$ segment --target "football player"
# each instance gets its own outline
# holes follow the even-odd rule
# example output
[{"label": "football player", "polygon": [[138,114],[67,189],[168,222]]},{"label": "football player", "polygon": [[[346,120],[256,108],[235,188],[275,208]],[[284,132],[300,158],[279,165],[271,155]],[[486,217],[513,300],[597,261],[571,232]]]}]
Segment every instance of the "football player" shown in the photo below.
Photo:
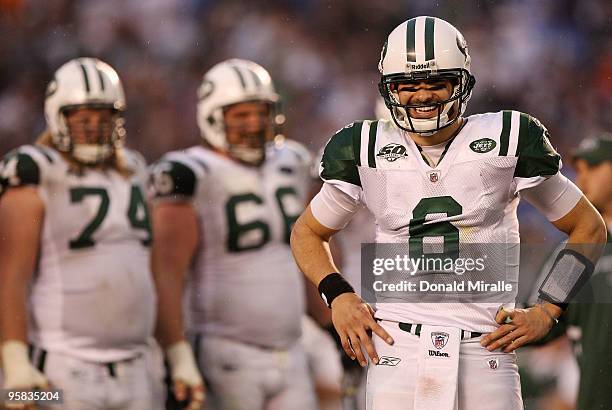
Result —
[{"label": "football player", "polygon": [[[470,70],[470,57],[464,36],[454,27],[441,19],[423,16],[405,21],[391,32],[381,52],[379,89],[393,120],[358,121],[335,133],[325,148],[320,174],[325,184],[294,226],[291,242],[297,264],[316,286],[331,309],[332,319],[347,354],[366,366],[365,350],[371,360],[367,383],[367,407],[371,409],[522,409],[519,379],[513,350],[547,333],[577,288],[588,278],[605,242],[605,227],[599,214],[577,188],[560,173],[560,157],[549,143],[547,129],[535,118],[513,110],[462,117],[475,82]],[[531,308],[515,310],[509,299],[501,310],[497,300],[484,301],[458,298],[456,302],[420,303],[410,292],[378,293],[376,315],[337,270],[328,251],[328,238],[344,227],[359,207],[366,205],[376,218],[376,242],[409,246],[411,257],[430,260],[433,247],[456,261],[456,252],[467,248],[463,244],[519,244],[516,209],[520,195],[536,205],[558,229],[569,234],[569,244],[596,244],[590,247],[567,246],[540,289],[540,302]],[[503,273],[510,284],[518,281],[517,261],[492,254],[484,266],[488,275]],[[432,270],[420,269],[419,279],[449,277]]]},{"label": "football player", "polygon": [[126,106],[123,89],[116,71],[109,65],[95,58],[79,58],[67,62],[57,70],[47,88],[44,109],[48,128],[33,145],[23,145],[5,156],[0,171],[2,194],[0,198],[0,317],[2,340],[1,350],[5,389],[26,390],[51,387],[63,390],[63,409],[151,409],[158,405],[152,397],[156,388],[148,365],[149,343],[153,335],[155,311],[154,285],[149,267],[151,233],[145,195],[147,167],[139,153],[124,148],[125,133],[123,115]]},{"label": "football player", "polygon": [[[583,140],[574,152],[572,158],[576,173],[577,184],[597,209],[601,212],[607,227],[607,238],[608,244],[593,274],[592,279],[577,296],[578,302],[570,305],[558,324],[548,336],[546,342],[565,334],[574,343],[574,349],[580,369],[578,394],[576,408],[581,409],[605,408],[612,401],[612,394],[608,386],[612,371],[612,350],[608,342],[609,331],[612,321],[612,309],[610,303],[612,292],[612,247],[609,246],[612,240],[612,133],[603,134]],[[544,269],[538,281],[543,280],[547,273]],[[552,257],[546,265],[555,262]]]},{"label": "football player", "polygon": [[[308,178],[309,156],[303,147],[289,140],[275,136],[281,114],[277,109],[278,97],[269,74],[264,68],[251,61],[232,59],[217,64],[206,73],[198,92],[197,121],[203,137],[203,145],[166,154],[152,167],[153,229],[156,240],[152,254],[153,271],[158,283],[159,305],[158,331],[163,345],[173,344],[183,346],[179,363],[194,363],[194,355],[188,350],[184,334],[185,326],[194,339],[194,347],[200,369],[210,387],[209,397],[213,407],[223,409],[310,409],[314,407],[314,395],[304,351],[299,341],[304,307],[303,282],[288,245],[292,226],[302,210]],[[182,295],[185,291],[189,323],[185,324],[181,312]]]}]

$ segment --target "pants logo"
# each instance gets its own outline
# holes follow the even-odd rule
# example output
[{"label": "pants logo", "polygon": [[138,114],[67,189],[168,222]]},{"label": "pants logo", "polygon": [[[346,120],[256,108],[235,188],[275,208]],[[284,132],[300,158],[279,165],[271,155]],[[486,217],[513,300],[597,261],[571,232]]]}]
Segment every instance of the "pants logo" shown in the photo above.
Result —
[{"label": "pants logo", "polygon": [[499,367],[499,359],[495,357],[490,357],[486,359],[485,359],[488,366],[491,370],[497,370]]},{"label": "pants logo", "polygon": [[432,332],[431,335],[432,342],[435,348],[439,350],[443,348],[447,343],[449,339],[449,334],[445,332]]},{"label": "pants logo", "polygon": [[401,360],[400,358],[384,356],[380,357],[378,365],[392,366],[396,366]]}]

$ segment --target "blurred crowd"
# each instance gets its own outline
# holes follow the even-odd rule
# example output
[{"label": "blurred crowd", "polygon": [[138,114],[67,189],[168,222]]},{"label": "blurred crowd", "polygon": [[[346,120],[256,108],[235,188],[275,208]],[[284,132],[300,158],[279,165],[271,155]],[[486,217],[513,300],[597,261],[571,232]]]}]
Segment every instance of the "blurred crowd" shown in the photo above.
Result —
[{"label": "blurred crowd", "polygon": [[467,37],[477,85],[467,113],[513,108],[525,111],[539,118],[550,130],[554,145],[564,154],[585,135],[612,128],[612,38],[611,33],[612,3],[606,0],[487,1],[483,0],[438,1],[292,0],[279,1],[147,0],[0,0],[0,153],[33,139],[44,127],[42,108],[45,87],[54,69],[74,56],[97,56],[115,66],[122,77],[127,92],[129,144],[143,152],[150,161],[166,151],[198,142],[195,118],[195,91],[204,71],[218,61],[231,57],[249,58],[262,64],[273,74],[282,95],[288,120],[286,133],[316,150],[335,130],[358,118],[372,117],[378,79],[377,65],[381,47],[388,31],[408,17],[424,14],[445,18],[458,27]]},{"label": "blurred crowd", "polygon": [[[530,1],[452,0],[371,1],[363,0],[103,0],[0,0],[0,154],[32,140],[44,129],[43,94],[52,72],[68,59],[78,56],[97,56],[118,69],[126,90],[128,105],[127,119],[128,145],[140,150],[150,162],[158,158],[163,152],[199,143],[199,133],[195,122],[196,89],[203,73],[215,63],[232,56],[255,60],[270,70],[280,91],[287,116],[286,134],[316,150],[338,129],[355,120],[373,117],[379,77],[377,65],[384,38],[397,24],[417,14],[441,17],[456,25],[467,38],[477,83],[467,114],[513,108],[536,116],[550,129],[553,144],[565,157],[582,138],[599,131],[612,129],[612,3],[607,0],[546,0]],[[521,207],[524,237],[537,243],[557,236],[536,212]]]}]

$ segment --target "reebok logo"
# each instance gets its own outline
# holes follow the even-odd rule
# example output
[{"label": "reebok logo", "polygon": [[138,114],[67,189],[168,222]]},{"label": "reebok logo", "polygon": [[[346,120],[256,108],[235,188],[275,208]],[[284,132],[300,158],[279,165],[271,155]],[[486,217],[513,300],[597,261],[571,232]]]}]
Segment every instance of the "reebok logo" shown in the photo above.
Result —
[{"label": "reebok logo", "polygon": [[401,360],[400,358],[384,356],[379,357],[379,361],[378,365],[391,366],[396,366]]}]

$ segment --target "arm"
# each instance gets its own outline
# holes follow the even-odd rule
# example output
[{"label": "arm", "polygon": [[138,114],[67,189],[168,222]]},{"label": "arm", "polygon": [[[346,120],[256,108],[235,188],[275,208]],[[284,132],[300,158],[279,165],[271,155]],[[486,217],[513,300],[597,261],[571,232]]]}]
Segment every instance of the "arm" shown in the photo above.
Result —
[{"label": "arm", "polygon": [[0,278],[0,333],[2,342],[2,361],[4,365],[5,381],[5,388],[24,388],[43,387],[48,383],[43,375],[30,364],[27,352],[27,305],[28,287],[35,269],[44,217],[44,205],[34,187],[20,187],[9,190],[0,199]]},{"label": "arm", "polygon": [[[546,335],[562,312],[560,307],[546,300],[528,309],[500,310],[496,317],[496,322],[502,325],[495,331],[482,339],[481,344],[491,350],[506,346],[503,351],[510,352],[523,345],[540,339]],[[601,216],[583,195],[570,212],[553,223],[558,229],[569,235],[568,243],[565,249],[574,250],[583,255],[595,264],[602,253],[606,240],[606,229],[605,224]]]},{"label": "arm", "polygon": [[154,241],[151,256],[151,265],[158,297],[158,313],[156,331],[156,336],[161,346],[165,348],[177,342],[185,340],[182,312],[182,302],[185,278],[196,250],[198,239],[198,221],[194,208],[188,203],[176,203],[169,202],[157,204],[153,208],[153,215],[152,220]]},{"label": "arm", "polygon": [[[360,297],[354,293],[347,292],[339,295],[331,301],[332,321],[340,337],[342,345],[347,354],[353,361],[356,357],[361,365],[365,366],[367,362],[361,348],[363,346],[374,362],[378,364],[378,357],[371,340],[367,333],[370,329],[388,343],[392,344],[393,340],[383,328],[377,324],[373,317],[373,312],[370,306],[362,301]],[[291,247],[296,261],[300,269],[313,284],[318,287],[323,279],[332,273],[339,272],[333,261],[329,246],[329,240],[336,230],[324,226],[315,218],[309,206],[295,223],[291,237]]]},{"label": "arm", "polygon": [[153,207],[152,225],[154,238],[151,257],[151,264],[158,300],[156,336],[160,344],[165,350],[170,366],[174,393],[179,401],[185,400],[189,394],[193,408],[199,408],[204,399],[204,386],[191,348],[185,340],[182,311],[182,300],[185,278],[198,244],[198,219],[192,205],[186,202],[161,202]]}]

